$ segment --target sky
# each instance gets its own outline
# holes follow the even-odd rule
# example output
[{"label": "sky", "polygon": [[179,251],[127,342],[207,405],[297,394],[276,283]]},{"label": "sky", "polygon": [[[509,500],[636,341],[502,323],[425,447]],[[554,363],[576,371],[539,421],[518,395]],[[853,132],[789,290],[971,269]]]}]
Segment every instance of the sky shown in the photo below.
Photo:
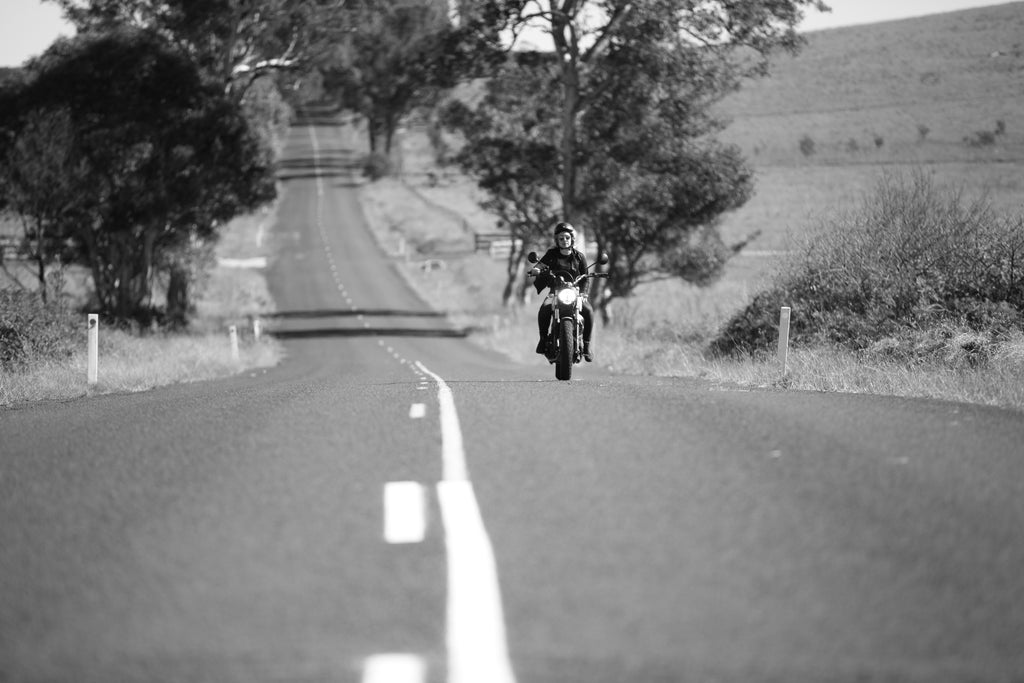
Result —
[{"label": "sky", "polygon": [[[53,3],[40,0],[0,0],[0,66],[19,66],[26,60],[41,53],[60,35],[73,36],[74,29],[62,19],[60,9]],[[832,9],[831,13],[810,12],[801,27],[802,31],[883,21],[1007,3],[1011,0],[824,0]]]}]

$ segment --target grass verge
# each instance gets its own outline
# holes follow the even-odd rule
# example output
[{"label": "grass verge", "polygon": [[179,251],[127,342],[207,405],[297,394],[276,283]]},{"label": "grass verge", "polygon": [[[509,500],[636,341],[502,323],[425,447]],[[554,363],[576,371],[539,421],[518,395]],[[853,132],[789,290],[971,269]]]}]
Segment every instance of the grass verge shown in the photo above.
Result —
[{"label": "grass verge", "polygon": [[[659,283],[646,288],[630,301],[622,301],[611,324],[597,326],[594,337],[598,363],[616,372],[665,376],[698,377],[719,384],[773,390],[801,390],[858,393],[939,399],[1024,410],[1024,334],[1015,335],[992,347],[989,361],[979,367],[966,359],[956,360],[965,352],[956,335],[950,338],[941,359],[911,363],[866,355],[831,347],[791,350],[785,377],[777,359],[768,352],[742,358],[712,358],[703,353],[707,343],[749,299],[746,282],[731,282],[727,276],[725,281],[705,290],[678,283]],[[503,308],[500,303],[504,264],[476,254],[451,254],[437,258],[421,252],[411,259],[397,256],[401,272],[426,301],[438,310],[446,312],[456,325],[473,329],[472,340],[518,361],[533,361],[537,335],[535,313],[540,300],[536,297],[522,306]],[[458,225],[444,216],[432,221],[427,205],[403,184],[386,180],[364,185],[361,190],[367,219],[383,245],[397,243],[409,212],[418,215],[416,243],[458,239]]]},{"label": "grass verge", "polygon": [[[37,355],[13,366],[0,366],[0,407],[10,407],[43,400],[66,400],[91,395],[145,391],[158,386],[226,377],[249,370],[275,366],[283,356],[280,342],[264,334],[256,341],[252,333],[251,318],[274,311],[265,279],[259,270],[234,268],[218,265],[211,270],[196,302],[198,315],[189,332],[134,334],[101,326],[97,385],[87,385],[87,339],[86,316],[81,314],[80,337],[67,342],[68,352],[55,355]],[[275,214],[270,211],[238,218],[226,227],[216,248],[219,257],[248,258],[270,254],[263,246],[262,233],[270,227]],[[239,331],[239,356],[233,359],[227,327],[234,324]],[[70,292],[70,298],[82,297],[82,292]]]}]

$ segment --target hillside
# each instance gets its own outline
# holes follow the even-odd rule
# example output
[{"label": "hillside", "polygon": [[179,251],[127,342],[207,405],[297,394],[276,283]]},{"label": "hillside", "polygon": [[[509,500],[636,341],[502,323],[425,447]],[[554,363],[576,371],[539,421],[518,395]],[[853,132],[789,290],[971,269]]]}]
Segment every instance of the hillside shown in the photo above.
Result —
[{"label": "hillside", "polygon": [[[927,166],[940,182],[963,188],[968,193],[987,191],[997,206],[1019,210],[1024,194],[1024,25],[1024,1],[1010,4],[883,23],[807,33],[808,44],[799,55],[779,57],[769,78],[747,84],[743,90],[722,102],[721,111],[733,122],[721,137],[740,146],[757,172],[757,196],[746,206],[723,221],[723,233],[734,239],[760,228],[763,236],[754,243],[753,250],[784,249],[785,233],[805,229],[830,210],[849,207],[871,188],[884,171],[897,171],[916,164]],[[761,272],[762,266],[748,262],[745,266]]]}]

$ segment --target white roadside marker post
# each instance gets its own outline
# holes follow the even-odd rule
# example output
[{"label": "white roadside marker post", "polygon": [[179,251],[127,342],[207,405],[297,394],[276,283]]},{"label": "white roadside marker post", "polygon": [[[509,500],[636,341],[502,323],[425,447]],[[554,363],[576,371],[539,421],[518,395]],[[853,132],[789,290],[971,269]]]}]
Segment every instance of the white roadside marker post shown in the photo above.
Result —
[{"label": "white roadside marker post", "polygon": [[98,331],[99,325],[98,314],[88,314],[88,348],[87,379],[88,385],[95,385],[98,381]]},{"label": "white roadside marker post", "polygon": [[253,332],[255,341],[259,342],[261,338],[262,328],[261,321],[257,316],[253,321]]},{"label": "white roadside marker post", "polygon": [[229,333],[231,349],[231,357],[234,362],[239,362],[239,348],[237,327],[234,325],[229,326]]},{"label": "white roadside marker post", "polygon": [[790,307],[781,307],[779,326],[778,355],[782,370],[782,377],[785,378],[787,371],[789,336],[791,309]]}]

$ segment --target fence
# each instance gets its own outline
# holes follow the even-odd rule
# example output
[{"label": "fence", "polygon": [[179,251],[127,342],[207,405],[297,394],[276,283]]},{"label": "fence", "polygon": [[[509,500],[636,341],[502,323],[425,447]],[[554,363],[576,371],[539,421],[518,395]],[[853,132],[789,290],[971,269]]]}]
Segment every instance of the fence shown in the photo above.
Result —
[{"label": "fence", "polygon": [[474,233],[474,251],[478,252],[486,251],[491,258],[500,259],[507,259],[514,248],[521,249],[522,241],[518,239],[514,239],[507,233]]}]

